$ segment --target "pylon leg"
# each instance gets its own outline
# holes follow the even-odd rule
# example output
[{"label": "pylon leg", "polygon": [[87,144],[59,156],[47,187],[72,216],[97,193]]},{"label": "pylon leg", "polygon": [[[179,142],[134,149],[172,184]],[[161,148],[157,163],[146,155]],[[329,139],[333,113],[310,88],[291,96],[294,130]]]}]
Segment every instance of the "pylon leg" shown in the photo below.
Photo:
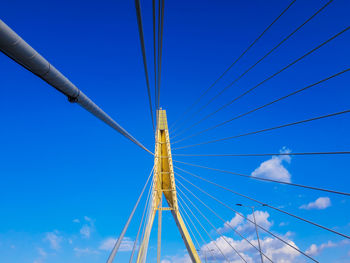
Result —
[{"label": "pylon leg", "polygon": [[161,198],[159,207],[161,208],[158,211],[158,233],[157,256],[157,263],[160,263],[161,253],[161,240],[162,224],[162,209],[161,211],[162,205],[162,198]]}]

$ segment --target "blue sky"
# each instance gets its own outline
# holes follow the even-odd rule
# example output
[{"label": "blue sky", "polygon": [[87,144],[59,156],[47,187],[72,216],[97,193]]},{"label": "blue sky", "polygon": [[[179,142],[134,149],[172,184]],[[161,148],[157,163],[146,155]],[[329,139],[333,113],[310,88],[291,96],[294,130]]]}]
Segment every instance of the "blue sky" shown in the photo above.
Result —
[{"label": "blue sky", "polygon": [[[1,180],[0,203],[0,261],[6,263],[83,262],[92,263],[106,261],[111,241],[118,236],[152,167],[153,161],[151,156],[76,105],[68,103],[65,97],[2,54],[0,58],[0,123],[0,170]],[[154,144],[133,1],[47,1],[3,1],[0,11],[0,18],[22,37],[126,129],[149,148],[153,150]],[[266,0],[243,1],[166,1],[165,8],[161,106],[167,110],[169,123],[173,122],[241,53],[291,1]],[[346,197],[257,181],[178,164],[180,167],[258,199],[344,233],[350,234],[349,201]],[[293,182],[349,192],[349,156],[294,156],[290,158],[266,157],[174,157],[174,159],[247,174],[256,174],[267,177],[280,176]],[[253,153],[276,152],[287,149],[293,152],[322,151],[349,151],[349,116],[344,115],[270,132],[208,145],[179,150],[173,153]],[[182,142],[181,146],[234,135],[348,109],[350,75],[348,73],[227,125]],[[349,66],[349,50],[350,36],[347,32],[226,109],[194,128],[190,133],[204,129],[343,70]],[[332,4],[214,102],[196,118],[203,117],[305,53],[349,25],[349,0],[335,0]],[[350,262],[350,244],[342,238],[269,209],[257,207],[260,223],[297,245],[303,251],[307,251],[321,262]],[[206,102],[310,16],[327,1],[302,1],[298,0],[290,9],[202,101]],[[164,215],[163,262],[187,262],[185,248],[170,215]],[[256,241],[250,225],[235,218],[233,213],[206,197],[182,180],[178,179],[204,200],[234,226],[244,230],[252,241]],[[141,1],[146,44],[150,73],[153,80],[152,61],[152,1]],[[277,259],[286,258],[287,262],[308,262],[305,258],[287,252],[278,254],[284,248],[262,232],[263,248],[272,251]],[[249,206],[255,204],[181,173],[185,177],[230,204],[242,203]],[[128,262],[130,246],[135,237],[142,211],[139,209],[128,231],[126,240],[116,262]],[[221,231],[248,255],[250,251],[230,232]],[[153,230],[149,257],[151,263],[155,259],[156,236]],[[224,228],[223,223],[202,207],[208,217],[219,228]],[[250,209],[237,207],[245,215],[251,215]],[[254,252],[251,260],[257,260]]]}]

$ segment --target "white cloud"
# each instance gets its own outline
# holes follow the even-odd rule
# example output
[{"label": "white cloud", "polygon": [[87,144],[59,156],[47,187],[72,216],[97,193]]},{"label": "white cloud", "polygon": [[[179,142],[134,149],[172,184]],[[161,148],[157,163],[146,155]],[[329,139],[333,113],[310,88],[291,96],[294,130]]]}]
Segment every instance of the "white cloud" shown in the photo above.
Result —
[{"label": "white cloud", "polygon": [[326,242],[328,243],[323,243],[317,246],[316,244],[312,244],[306,251],[305,253],[311,256],[315,256],[320,254],[324,249],[328,248],[337,247],[342,245],[349,244],[349,241],[347,240],[343,240],[337,243],[330,241]]},{"label": "white cloud", "polygon": [[[291,175],[287,169],[283,166],[283,162],[291,163],[291,157],[288,155],[282,155],[280,156],[272,156],[272,158],[260,164],[260,166],[253,171],[251,175],[251,176],[256,177],[266,178],[276,180],[280,180],[286,182],[291,182]],[[284,147],[279,151],[282,153],[290,153],[291,151],[285,147]]]},{"label": "white cloud", "polygon": [[88,222],[93,222],[93,221],[90,217],[86,216],[84,216],[84,220]]},{"label": "white cloud", "polygon": [[[99,247],[100,250],[104,250],[108,251],[112,250],[117,240],[118,239],[112,238],[108,238],[101,242],[101,243]],[[130,238],[125,236],[119,248],[119,251],[132,251],[133,245],[134,245],[134,241]]]},{"label": "white cloud", "polygon": [[281,227],[289,225],[289,222],[282,222],[278,225]]},{"label": "white cloud", "polygon": [[305,209],[307,210],[316,209],[320,210],[325,209],[331,206],[331,203],[330,198],[326,197],[320,197],[314,201],[304,205],[300,206],[300,209]]},{"label": "white cloud", "polygon": [[[227,232],[229,230],[228,225],[232,226],[239,232],[243,233],[255,247],[255,248],[244,239],[235,239],[230,236],[236,237],[235,233],[229,236],[227,234],[222,237],[217,238],[216,240],[202,246],[200,250],[199,255],[204,263],[206,257],[208,262],[219,261],[219,262],[227,260],[231,263],[239,263],[243,261],[234,251],[232,247],[234,247],[246,261],[248,263],[260,262],[260,254],[258,250],[258,241],[255,232],[255,226],[247,220],[242,220],[235,216],[231,220],[226,222],[220,229],[221,233]],[[299,252],[286,244],[275,238],[270,237],[260,232],[260,242],[263,253],[275,263],[292,263],[303,262]],[[273,222],[269,220],[270,216],[268,212],[256,210],[255,213],[257,224],[269,230],[273,224]],[[166,261],[162,263],[187,263],[191,262],[190,259],[185,257],[186,253],[182,256],[166,257]],[[293,233],[288,232],[283,235],[279,234],[280,237],[291,245],[297,248],[299,247],[291,240]],[[246,216],[253,221],[253,213]]]},{"label": "white cloud", "polygon": [[47,233],[45,239],[44,237],[44,241],[48,241],[52,249],[57,250],[60,248],[60,244],[62,241],[62,237],[60,236],[58,231],[53,231],[55,232],[51,232]]},{"label": "white cloud", "polygon": [[184,255],[168,256],[167,259],[165,259],[161,260],[161,263],[192,263],[192,262],[187,252],[187,250]]},{"label": "white cloud", "polygon": [[87,225],[83,225],[81,229],[80,228],[80,233],[82,236],[82,237],[86,238],[90,238],[91,232],[91,227]]},{"label": "white cloud", "polygon": [[[240,216],[237,213],[231,220],[226,222],[223,227],[219,228],[220,233],[224,233],[228,232],[233,231],[232,228],[237,230],[238,232],[247,233],[248,235],[255,234],[255,225],[247,220],[245,220]],[[270,216],[268,212],[256,210],[255,215],[256,223],[266,229],[270,229],[270,228],[273,224],[273,222],[268,220]],[[254,222],[253,214],[249,214],[248,213],[247,218],[253,222]]]},{"label": "white cloud", "polygon": [[80,220],[78,219],[74,219],[73,222],[76,223],[80,223]]},{"label": "white cloud", "polygon": [[80,248],[76,247],[73,249],[77,256],[79,256],[83,254],[96,254],[100,253],[96,250],[88,248]]},{"label": "white cloud", "polygon": [[100,244],[99,249],[102,250],[106,250],[108,251],[113,249],[114,245],[117,240],[114,238],[108,238],[106,239]]},{"label": "white cloud", "polygon": [[38,252],[40,256],[45,257],[47,256],[47,254],[43,248],[38,248]]},{"label": "white cloud", "polygon": [[[219,260],[225,260],[225,256],[231,262],[241,262],[240,257],[233,251],[232,247],[234,247],[248,263],[259,262],[260,260],[260,253],[244,240],[235,240],[229,237],[224,237],[226,238],[218,237],[215,242],[211,242],[205,246],[201,247],[201,254],[204,258],[204,253],[207,253],[207,260],[212,260],[215,258]],[[295,263],[297,258],[301,254],[284,243],[283,243],[276,239],[268,237],[260,239],[260,241],[262,250],[266,256],[268,256],[273,262],[280,263]],[[286,236],[282,237],[290,244],[296,247],[298,246]],[[253,245],[257,247],[258,243],[256,239],[250,240]],[[219,246],[220,250],[217,248]]]},{"label": "white cloud", "polygon": [[237,214],[235,214],[235,215],[231,220],[226,222],[223,227],[222,227],[218,229],[219,233],[225,233],[229,231],[232,231],[232,228],[235,228],[243,222],[243,217],[242,217]]},{"label": "white cloud", "polygon": [[82,237],[87,239],[90,238],[91,234],[94,230],[94,220],[86,216],[84,216],[84,219],[87,223],[83,225],[81,229],[80,228],[80,233],[82,236]]},{"label": "white cloud", "polygon": [[[273,225],[273,221],[269,221],[270,214],[266,211],[261,211],[257,210],[254,214],[255,216],[256,224],[266,229],[271,229],[269,228]],[[239,226],[238,226],[237,230],[240,232],[251,234],[251,233],[255,233],[255,225],[252,223],[248,221],[246,223]],[[253,222],[254,222],[254,219],[253,214],[249,214],[248,216],[247,214],[247,218]]]},{"label": "white cloud", "polygon": [[40,247],[36,250],[38,250],[39,257],[32,262],[35,263],[43,263],[45,260],[47,256],[47,254],[45,250],[42,248]]}]

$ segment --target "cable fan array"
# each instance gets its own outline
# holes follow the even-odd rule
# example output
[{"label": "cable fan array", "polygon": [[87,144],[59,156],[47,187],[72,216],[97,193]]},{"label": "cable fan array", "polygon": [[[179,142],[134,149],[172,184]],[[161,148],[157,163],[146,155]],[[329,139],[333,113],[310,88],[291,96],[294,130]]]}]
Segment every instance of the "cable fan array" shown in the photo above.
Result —
[{"label": "cable fan array", "polygon": [[[305,91],[321,89],[323,85],[345,75],[350,71],[349,67],[333,73],[314,82],[306,84],[284,95],[215,124],[195,132],[189,133],[190,131],[246,96],[261,88],[268,82],[293,67],[306,58],[317,53],[321,49],[348,33],[350,25],[330,35],[303,54],[287,63],[272,74],[248,88],[222,105],[196,120],[207,109],[224,94],[257,67],[272,54],[287,42],[316,17],[320,17],[335,0],[327,1],[299,25],[292,30],[269,50],[249,66],[237,77],[222,89],[215,92],[220,80],[227,76],[230,71],[258,44],[265,35],[294,5],[297,0],[292,0],[276,17],[239,55],[210,86],[203,91],[179,116],[170,127],[173,148],[175,176],[179,206],[179,210],[192,237],[202,260],[206,262],[253,262],[250,260],[265,262],[278,262],[278,258],[266,247],[263,241],[270,240],[277,242],[285,249],[303,257],[308,261],[319,262],[313,255],[298,246],[286,236],[278,234],[255,220],[254,208],[252,214],[246,215],[235,208],[230,201],[222,200],[222,196],[229,195],[245,199],[256,207],[262,207],[335,235],[346,240],[350,239],[349,235],[337,230],[332,226],[327,226],[285,209],[279,204],[273,204],[266,198],[256,198],[253,193],[246,194],[225,184],[218,183],[218,178],[226,178],[230,183],[235,176],[259,182],[264,182],[307,190],[332,194],[346,197],[350,196],[349,192],[318,186],[252,175],[190,162],[187,158],[193,158],[207,160],[215,158],[241,158],[270,156],[274,157],[293,156],[348,156],[350,151],[271,152],[233,153],[184,153],[178,151],[209,144],[214,146],[218,143],[249,136],[266,133],[294,126],[300,126],[327,119],[346,118],[350,112],[350,108],[264,128],[185,145],[181,143],[189,139],[194,139],[208,132],[227,125],[237,120],[287,100],[293,96],[301,96]],[[164,3],[159,0],[158,13],[158,27],[156,27],[156,1],[153,1],[154,72],[155,78],[155,109],[159,108],[160,83],[164,10]],[[140,241],[139,234],[141,228],[145,226],[144,215],[148,213],[152,185],[145,202],[145,207],[140,223],[139,229],[130,260],[133,263],[133,256]],[[243,229],[230,223],[232,216],[239,218],[255,229],[257,240]],[[197,170],[210,171],[212,177],[202,175],[197,172],[190,171],[191,166]],[[215,93],[207,101],[203,102],[210,90]],[[136,1],[137,10],[140,10],[138,1]],[[232,237],[224,234],[231,231]],[[232,213],[230,217],[226,217],[228,212]],[[213,222],[214,218],[222,223]],[[227,209],[223,216],[222,209]],[[140,45],[144,46],[143,38]],[[216,189],[211,191],[206,188]],[[147,74],[146,64],[145,73]]]}]

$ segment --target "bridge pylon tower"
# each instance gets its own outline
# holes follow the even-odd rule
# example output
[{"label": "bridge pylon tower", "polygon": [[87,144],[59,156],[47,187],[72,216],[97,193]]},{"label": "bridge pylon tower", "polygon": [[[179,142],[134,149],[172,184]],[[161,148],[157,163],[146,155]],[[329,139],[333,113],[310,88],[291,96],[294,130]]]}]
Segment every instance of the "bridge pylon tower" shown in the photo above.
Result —
[{"label": "bridge pylon tower", "polygon": [[[170,211],[174,219],[189,254],[192,262],[197,263],[201,262],[196,249],[194,245],[180,213],[178,205],[174,174],[172,157],[171,152],[171,148],[167,120],[166,111],[160,108],[157,112],[157,124],[155,148],[154,163],[153,185],[152,188],[152,197],[150,207],[150,212],[147,219],[146,226],[144,230],[143,237],[137,257],[137,263],[145,263],[147,255],[149,240],[155,216],[158,212],[158,235],[157,258],[157,262],[160,263],[161,247],[161,238],[162,216],[162,211]],[[167,207],[163,207],[163,197],[168,205]]]}]

